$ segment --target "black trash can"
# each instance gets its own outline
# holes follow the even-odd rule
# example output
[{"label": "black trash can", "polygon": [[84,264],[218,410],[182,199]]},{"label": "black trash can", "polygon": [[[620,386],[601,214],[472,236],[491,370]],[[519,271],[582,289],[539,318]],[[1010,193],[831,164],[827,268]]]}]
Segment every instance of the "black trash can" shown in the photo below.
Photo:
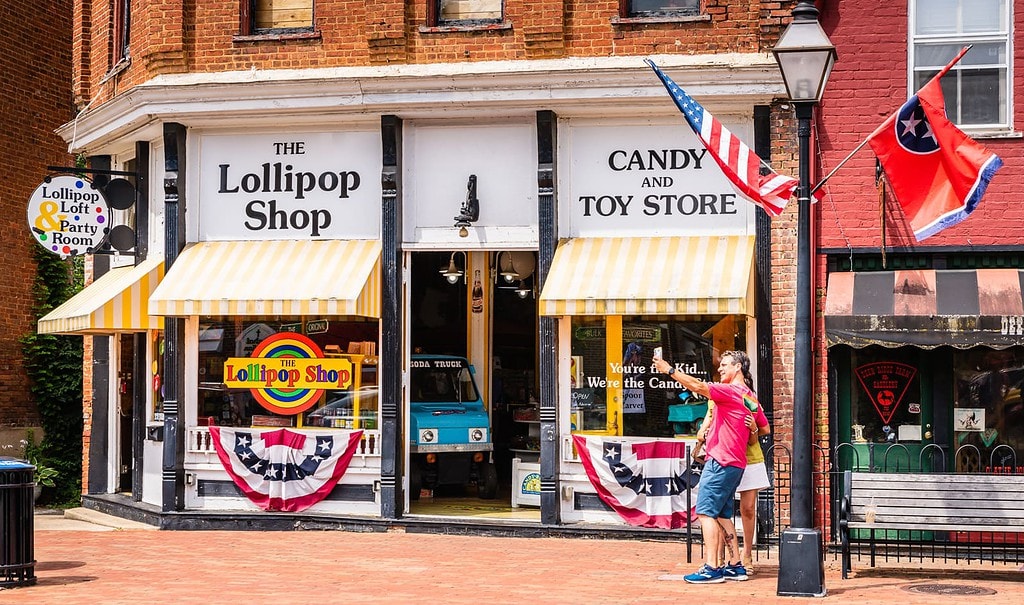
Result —
[{"label": "black trash can", "polygon": [[34,573],[34,466],[24,461],[7,458],[0,458],[0,587],[13,587],[35,585],[37,580]]}]

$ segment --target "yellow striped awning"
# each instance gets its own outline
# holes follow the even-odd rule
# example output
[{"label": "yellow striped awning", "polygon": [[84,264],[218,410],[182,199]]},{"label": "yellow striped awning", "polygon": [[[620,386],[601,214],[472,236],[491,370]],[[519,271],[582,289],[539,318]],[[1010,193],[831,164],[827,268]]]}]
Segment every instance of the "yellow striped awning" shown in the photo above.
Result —
[{"label": "yellow striped awning", "polygon": [[577,315],[654,315],[753,314],[753,265],[754,237],[746,235],[724,236],[575,238],[562,242],[557,249],[539,300],[539,313],[546,316]]},{"label": "yellow striped awning", "polygon": [[269,240],[265,241],[205,241],[188,245],[173,263],[166,277],[150,299],[151,313],[164,316],[347,316],[380,317],[380,264],[381,246],[379,240]]},{"label": "yellow striped awning", "polygon": [[164,276],[164,263],[161,257],[146,260],[135,266],[113,268],[38,321],[37,330],[39,334],[107,334],[119,331],[136,332],[163,328],[163,318],[148,315],[147,300]]}]

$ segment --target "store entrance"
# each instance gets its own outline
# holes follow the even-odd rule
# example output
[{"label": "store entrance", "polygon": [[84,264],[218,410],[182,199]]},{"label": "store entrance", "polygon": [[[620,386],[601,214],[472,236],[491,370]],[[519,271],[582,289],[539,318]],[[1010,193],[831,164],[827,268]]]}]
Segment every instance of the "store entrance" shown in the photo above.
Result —
[{"label": "store entrance", "polygon": [[[523,462],[539,463],[539,419],[537,397],[537,316],[534,251],[465,251],[411,252],[408,298],[409,344],[412,365],[409,382],[409,513],[440,516],[539,519],[539,496],[536,503],[514,498],[515,466]],[[470,369],[474,387],[433,388],[445,373],[440,368],[461,363]],[[485,414],[487,444],[471,442],[480,421],[474,420],[475,396]],[[430,373],[429,388],[425,388],[426,373]]]},{"label": "store entrance", "polygon": [[118,348],[117,354],[118,366],[115,398],[117,413],[117,436],[116,479],[115,492],[132,494],[132,469],[134,465],[134,450],[133,434],[135,389],[134,384],[135,346],[133,334],[119,334],[112,339]]}]

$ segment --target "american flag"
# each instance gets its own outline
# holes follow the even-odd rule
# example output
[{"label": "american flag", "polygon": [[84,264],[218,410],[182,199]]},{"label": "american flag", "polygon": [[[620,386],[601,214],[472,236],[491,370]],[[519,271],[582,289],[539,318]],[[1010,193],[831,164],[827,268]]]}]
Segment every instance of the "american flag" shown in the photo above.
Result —
[{"label": "american flag", "polygon": [[734,135],[709,112],[691,97],[649,59],[645,59],[658,76],[670,94],[676,105],[729,180],[740,194],[762,208],[771,216],[778,216],[782,212],[799,183],[797,179],[778,174],[765,165],[765,174],[761,174],[762,161],[747,145]]},{"label": "american flag", "polygon": [[362,435],[362,431],[335,431],[320,433],[300,433],[283,429],[264,430],[247,428],[210,427],[213,444],[224,469],[247,497],[263,510],[297,512],[307,509],[328,495],[346,471]]},{"label": "american flag", "polygon": [[690,511],[696,500],[696,476],[687,468],[686,443],[680,440],[668,439],[650,439],[610,438],[598,436],[573,435],[574,444],[590,481],[601,500],[618,513],[623,520],[633,526],[673,529],[684,527],[692,518]]}]

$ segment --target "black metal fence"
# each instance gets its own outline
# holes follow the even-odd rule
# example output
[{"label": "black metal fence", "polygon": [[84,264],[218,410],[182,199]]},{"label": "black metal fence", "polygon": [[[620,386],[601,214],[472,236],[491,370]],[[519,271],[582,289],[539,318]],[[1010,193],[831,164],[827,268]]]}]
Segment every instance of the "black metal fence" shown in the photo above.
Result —
[{"label": "black metal fence", "polygon": [[[1024,463],[1011,446],[1001,444],[985,451],[972,444],[961,445],[953,451],[935,444],[927,444],[914,451],[903,443],[862,444],[841,443],[831,450],[814,445],[812,482],[815,526],[822,532],[828,556],[839,557],[838,519],[842,495],[842,473],[847,470],[866,472],[964,473],[1008,475],[1008,479],[1024,481]],[[940,536],[930,535],[926,537],[901,531],[881,536],[872,546],[872,556],[877,555],[883,560],[945,561],[950,560],[979,563],[1001,561],[1024,563],[1024,535],[1015,533],[969,531],[966,527],[964,532],[947,532]],[[790,525],[788,516],[791,499],[791,448],[784,443],[775,443],[766,449],[765,456],[773,485],[759,493],[757,507],[758,527],[755,557],[769,559],[775,555],[781,531]],[[858,558],[869,553],[865,547],[853,546],[853,554]]]}]

